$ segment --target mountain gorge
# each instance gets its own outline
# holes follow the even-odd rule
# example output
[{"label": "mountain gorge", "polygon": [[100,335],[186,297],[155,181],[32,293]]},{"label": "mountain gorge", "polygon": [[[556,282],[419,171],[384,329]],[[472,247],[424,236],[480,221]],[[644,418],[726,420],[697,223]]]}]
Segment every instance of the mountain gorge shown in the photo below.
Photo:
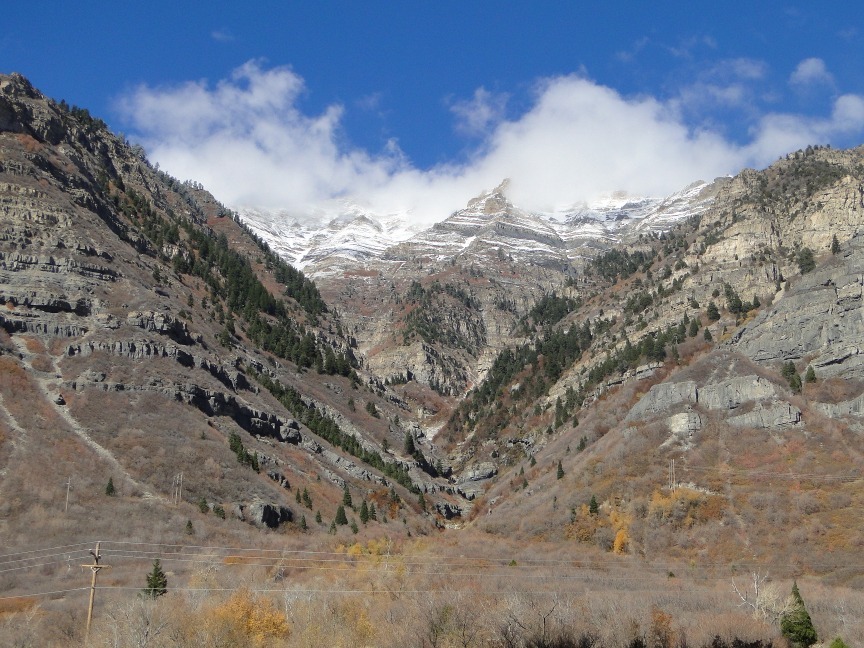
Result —
[{"label": "mountain gorge", "polygon": [[[476,547],[494,547],[477,568],[494,568],[495,585],[509,592],[516,575],[538,578],[538,590],[555,588],[554,568],[572,575],[631,569],[660,589],[676,578],[711,579],[771,572],[776,579],[802,578],[843,591],[846,617],[826,605],[814,614],[826,627],[864,638],[859,552],[864,544],[861,419],[864,408],[864,148],[841,151],[822,146],[790,153],[766,169],[694,184],[667,199],[617,199],[547,215],[521,209],[508,199],[506,182],[425,230],[395,214],[384,218],[352,208],[319,225],[285,225],[264,212],[234,213],[196,182],[178,182],[85,110],[44,97],[20,75],[0,76],[0,538],[6,547],[71,546],[97,538],[178,547],[266,547],[268,551],[332,550],[354,572],[365,557],[430,552],[441,569],[433,578],[405,566],[380,569],[380,591],[410,598],[412,577],[432,588],[450,554],[477,557]],[[82,556],[76,548],[41,571],[59,592],[80,575],[61,568]],[[436,618],[454,643],[463,603],[413,621],[431,629]],[[0,562],[0,595],[25,593],[34,581]],[[267,584],[304,572],[285,561],[262,568]],[[212,578],[180,563],[171,577],[192,584]],[[387,627],[414,627],[390,607]],[[260,564],[219,553],[221,565]],[[539,552],[550,552],[561,565],[540,565]],[[524,604],[522,619],[538,617],[536,604]],[[765,618],[753,638],[773,637]],[[362,626],[345,606],[340,617]],[[389,645],[379,637],[357,645]]]}]

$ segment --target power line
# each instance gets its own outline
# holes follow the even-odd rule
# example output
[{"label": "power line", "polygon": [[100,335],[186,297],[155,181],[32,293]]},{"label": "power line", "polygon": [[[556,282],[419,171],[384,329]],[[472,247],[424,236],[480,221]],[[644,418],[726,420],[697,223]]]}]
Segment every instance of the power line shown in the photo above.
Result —
[{"label": "power line", "polygon": [[36,549],[10,553],[2,555],[0,555],[0,561],[10,557],[22,555],[47,551],[52,551],[62,549],[67,549],[73,547],[82,547],[92,545],[93,541],[84,542],[41,549]]},{"label": "power line", "polygon": [[48,592],[38,592],[18,595],[10,596],[4,596],[0,597],[0,601],[31,598],[62,594],[79,591],[84,591],[90,589],[87,587],[80,587],[76,588],[50,591]]}]

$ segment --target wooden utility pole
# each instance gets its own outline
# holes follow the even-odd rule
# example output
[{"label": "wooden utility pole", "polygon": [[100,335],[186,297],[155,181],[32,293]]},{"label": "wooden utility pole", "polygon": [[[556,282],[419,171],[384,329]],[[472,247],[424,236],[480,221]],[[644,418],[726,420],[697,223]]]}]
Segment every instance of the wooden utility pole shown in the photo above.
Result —
[{"label": "wooden utility pole", "polygon": [[90,568],[92,572],[91,586],[90,593],[86,626],[85,645],[89,645],[89,637],[95,598],[97,575],[100,569],[109,567],[106,565],[100,565],[99,562],[101,558],[100,551],[101,542],[97,542],[95,551],[89,551],[94,558],[93,564],[82,565],[82,568]]},{"label": "wooden utility pole", "polygon": [[175,475],[173,479],[172,486],[172,503],[177,506],[182,500],[182,490],[183,474],[182,472]]},{"label": "wooden utility pole", "polygon": [[66,499],[64,513],[68,513],[69,494],[71,487],[71,475],[67,480]]}]

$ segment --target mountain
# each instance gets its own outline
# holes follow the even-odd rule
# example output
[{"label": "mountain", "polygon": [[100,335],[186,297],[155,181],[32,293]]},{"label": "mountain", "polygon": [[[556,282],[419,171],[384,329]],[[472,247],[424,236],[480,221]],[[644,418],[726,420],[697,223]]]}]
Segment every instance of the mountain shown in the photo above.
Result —
[{"label": "mountain", "polygon": [[503,249],[523,261],[547,260],[552,263],[578,259],[580,247],[635,240],[640,233],[664,231],[680,221],[702,213],[710,204],[716,189],[725,181],[721,179],[711,184],[697,182],[666,198],[633,198],[623,194],[549,213],[525,211],[511,204],[506,195],[507,180],[497,187],[470,200],[467,206],[429,228],[412,221],[410,214],[378,215],[350,202],[327,207],[320,213],[300,219],[286,214],[247,208],[240,211],[241,220],[288,261],[316,278],[334,275],[353,265],[399,256],[399,247],[406,247],[419,254],[449,258],[464,253],[482,255],[485,248]]},{"label": "mountain", "polygon": [[[0,545],[0,618],[8,641],[41,645],[81,645],[81,572],[96,537],[113,572],[100,573],[97,642],[145,637],[162,645],[323,645],[548,645],[550,628],[585,645],[640,645],[665,628],[695,645],[768,645],[779,638],[780,590],[798,579],[822,635],[864,641],[857,557],[864,542],[862,425],[864,322],[864,148],[840,151],[821,146],[791,153],[766,169],[695,185],[665,200],[618,198],[543,215],[513,206],[503,184],[426,230],[414,230],[401,215],[378,216],[343,205],[321,221],[280,224],[268,213],[236,215],[201,186],[172,179],[87,111],[45,97],[20,75],[0,76]],[[156,557],[169,566],[167,604],[136,596]]]}]

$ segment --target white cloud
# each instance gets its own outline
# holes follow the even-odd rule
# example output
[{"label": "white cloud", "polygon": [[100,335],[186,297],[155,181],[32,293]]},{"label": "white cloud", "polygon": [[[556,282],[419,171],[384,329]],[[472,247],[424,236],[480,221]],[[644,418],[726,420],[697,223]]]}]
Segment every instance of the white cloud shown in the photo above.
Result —
[{"label": "white cloud", "polygon": [[229,30],[223,29],[219,29],[211,31],[211,38],[218,42],[231,42],[235,40],[234,36]]},{"label": "white cloud", "polygon": [[817,86],[834,86],[834,79],[832,75],[828,70],[823,60],[819,58],[808,58],[801,61],[791,75],[789,81],[791,85],[800,88],[807,88]]},{"label": "white cloud", "polygon": [[[810,144],[864,132],[864,97],[847,94],[836,99],[830,116],[822,118],[776,113],[755,118],[750,141],[737,145],[710,129],[693,130],[683,118],[676,101],[662,101],[649,96],[628,98],[581,75],[550,78],[538,84],[531,109],[516,119],[504,120],[502,99],[480,88],[460,109],[466,124],[487,129],[474,154],[467,162],[420,169],[413,166],[393,140],[379,156],[346,145],[339,127],[344,108],[335,104],[317,115],[304,114],[296,104],[304,89],[303,79],[286,66],[266,69],[253,60],[213,87],[202,81],[165,88],[140,87],[123,99],[122,108],[155,162],[178,178],[199,180],[227,205],[308,213],[332,198],[349,197],[380,213],[409,210],[425,222],[442,219],[477,194],[511,177],[511,199],[527,209],[552,209],[590,200],[610,191],[625,190],[633,194],[666,195],[698,179],[706,180],[750,166],[762,166],[788,152]],[[753,76],[758,68],[744,65],[736,75]]]},{"label": "white cloud", "polygon": [[477,88],[471,99],[455,102],[449,107],[457,118],[456,127],[457,131],[469,135],[481,135],[487,133],[489,129],[497,124],[503,119],[508,99],[507,94],[494,94],[481,87]]}]

